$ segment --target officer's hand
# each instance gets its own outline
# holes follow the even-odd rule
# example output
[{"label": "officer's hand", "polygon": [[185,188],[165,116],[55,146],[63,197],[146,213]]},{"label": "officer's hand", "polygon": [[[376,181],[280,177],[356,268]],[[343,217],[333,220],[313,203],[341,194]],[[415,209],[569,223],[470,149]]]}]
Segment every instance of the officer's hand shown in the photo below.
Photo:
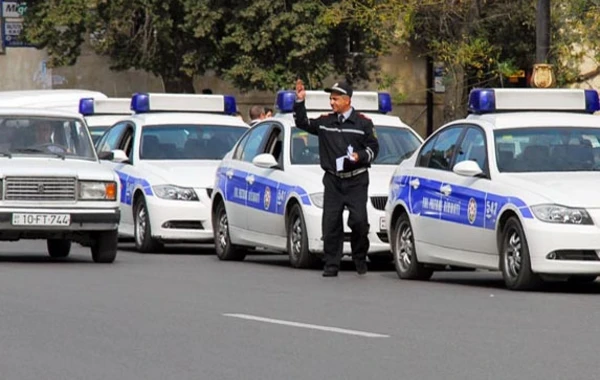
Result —
[{"label": "officer's hand", "polygon": [[299,101],[304,101],[306,94],[306,93],[303,82],[301,79],[297,79],[295,86],[296,94],[296,99]]}]

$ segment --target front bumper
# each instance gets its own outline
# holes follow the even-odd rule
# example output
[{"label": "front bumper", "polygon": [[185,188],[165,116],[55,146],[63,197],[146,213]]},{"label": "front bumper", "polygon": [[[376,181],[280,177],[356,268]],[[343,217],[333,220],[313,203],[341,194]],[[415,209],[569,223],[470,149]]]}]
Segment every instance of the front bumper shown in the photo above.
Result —
[{"label": "front bumper", "polygon": [[596,217],[592,216],[596,225],[589,226],[554,224],[542,222],[536,219],[525,221],[524,228],[530,253],[532,271],[537,273],[546,274],[577,274],[600,275],[600,212]]},{"label": "front bumper", "polygon": [[165,242],[178,243],[209,242],[213,240],[213,234],[210,209],[210,199],[206,194],[206,189],[194,189],[199,197],[200,201],[183,201],[167,200],[156,197],[147,197],[147,203],[153,238]]}]

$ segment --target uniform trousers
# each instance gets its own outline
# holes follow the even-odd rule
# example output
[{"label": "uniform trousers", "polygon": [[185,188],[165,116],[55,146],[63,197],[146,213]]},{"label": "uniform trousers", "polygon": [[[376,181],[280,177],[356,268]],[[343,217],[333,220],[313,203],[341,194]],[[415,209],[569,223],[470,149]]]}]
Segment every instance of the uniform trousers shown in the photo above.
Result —
[{"label": "uniform trousers", "polygon": [[341,178],[329,172],[325,172],[323,179],[324,191],[322,229],[324,245],[325,269],[338,270],[343,254],[344,233],[343,218],[343,212],[345,208],[349,211],[348,226],[352,230],[350,239],[353,261],[365,261],[370,244],[368,237],[369,227],[367,211],[369,176],[368,170],[355,176],[347,178]]}]

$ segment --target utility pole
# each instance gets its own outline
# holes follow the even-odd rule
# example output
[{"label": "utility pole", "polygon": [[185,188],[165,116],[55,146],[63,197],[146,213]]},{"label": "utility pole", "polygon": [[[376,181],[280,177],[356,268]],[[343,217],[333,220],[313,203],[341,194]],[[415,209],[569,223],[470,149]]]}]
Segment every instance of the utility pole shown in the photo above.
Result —
[{"label": "utility pole", "polygon": [[536,63],[534,66],[531,80],[531,84],[533,87],[544,88],[554,87],[556,83],[552,65],[548,64],[549,57],[550,43],[550,0],[537,0],[536,19]]}]

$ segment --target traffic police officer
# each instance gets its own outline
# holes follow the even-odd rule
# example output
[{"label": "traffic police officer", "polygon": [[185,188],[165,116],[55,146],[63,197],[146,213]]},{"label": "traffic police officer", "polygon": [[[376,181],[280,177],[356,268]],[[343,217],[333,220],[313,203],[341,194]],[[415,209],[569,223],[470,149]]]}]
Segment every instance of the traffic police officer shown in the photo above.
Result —
[{"label": "traffic police officer", "polygon": [[366,256],[370,244],[368,237],[369,228],[367,211],[369,176],[367,169],[378,154],[379,146],[372,121],[351,107],[352,87],[347,83],[341,81],[324,90],[330,93],[330,102],[333,112],[314,119],[308,119],[304,101],[306,94],[302,80],[298,79],[296,83],[296,101],[294,107],[295,126],[319,137],[320,164],[325,173],[323,178],[324,194],[322,224],[325,259],[324,277],[337,276],[343,252],[344,233],[343,222],[343,212],[346,207],[349,212],[348,224],[352,231],[351,239],[352,257],[355,263],[357,272],[361,275],[367,273]]}]

